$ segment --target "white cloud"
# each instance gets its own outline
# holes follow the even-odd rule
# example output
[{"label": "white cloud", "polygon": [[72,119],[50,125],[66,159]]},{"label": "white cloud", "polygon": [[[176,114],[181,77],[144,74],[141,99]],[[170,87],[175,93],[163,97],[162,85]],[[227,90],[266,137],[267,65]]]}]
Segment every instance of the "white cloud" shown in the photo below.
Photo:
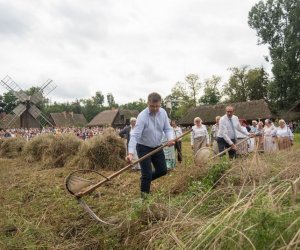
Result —
[{"label": "white cloud", "polygon": [[[38,85],[51,77],[59,87],[49,95],[53,101],[70,101],[91,96],[100,90],[103,94],[112,93],[117,103],[124,103],[146,98],[149,91],[157,91],[164,96],[170,93],[171,89],[177,81],[182,81],[187,73],[197,73],[202,80],[214,74],[222,76],[224,82],[228,77],[229,73],[227,69],[234,66],[248,65],[255,67],[262,65],[270,69],[262,57],[268,53],[266,47],[256,45],[257,38],[254,31],[249,28],[247,23],[248,13],[257,0],[229,0],[225,1],[211,0],[169,0],[161,1],[157,0],[147,1],[131,0],[127,1],[115,0],[90,1],[74,0],[62,1],[58,0],[48,1],[19,0],[9,1],[0,0],[0,66],[3,78],[7,73],[24,89]],[[0,93],[6,91],[0,88]]]}]

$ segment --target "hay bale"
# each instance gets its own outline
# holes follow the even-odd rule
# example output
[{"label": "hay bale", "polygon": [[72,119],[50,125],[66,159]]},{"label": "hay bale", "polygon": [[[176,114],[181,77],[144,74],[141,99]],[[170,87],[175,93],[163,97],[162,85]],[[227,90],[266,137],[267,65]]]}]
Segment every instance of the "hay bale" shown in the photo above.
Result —
[{"label": "hay bale", "polygon": [[11,137],[13,138],[8,138],[3,140],[0,146],[0,157],[11,158],[16,158],[20,156],[25,145],[26,141],[24,138],[20,137]]},{"label": "hay bale", "polygon": [[116,135],[112,133],[103,133],[102,135],[98,135],[87,141],[82,145],[77,156],[71,164],[72,168],[74,166],[77,168],[100,169],[116,170],[121,168],[126,165],[125,159],[126,153],[126,149],[124,144],[121,138]]},{"label": "hay bale", "polygon": [[63,134],[65,135],[60,135],[52,137],[50,141],[49,145],[44,151],[42,159],[42,166],[45,168],[53,168],[64,167],[67,162],[77,154],[82,143],[82,142],[79,138],[74,135],[70,134]]},{"label": "hay bale", "polygon": [[23,155],[25,160],[30,163],[35,162],[42,161],[45,150],[49,147],[50,143],[55,139],[55,136],[51,134],[43,134],[35,137],[31,140],[26,143],[23,151]]}]

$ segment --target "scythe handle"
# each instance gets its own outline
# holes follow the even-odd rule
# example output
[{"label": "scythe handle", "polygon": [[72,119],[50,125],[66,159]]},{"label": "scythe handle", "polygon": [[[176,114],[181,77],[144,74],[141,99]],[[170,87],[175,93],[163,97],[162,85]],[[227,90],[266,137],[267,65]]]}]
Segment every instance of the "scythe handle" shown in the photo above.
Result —
[{"label": "scythe handle", "polygon": [[[221,155],[222,155],[227,152],[231,150],[231,147],[228,148],[217,154],[213,156],[210,160],[212,160],[216,158]],[[235,144],[236,146],[246,141],[252,137],[247,137],[243,139]]]},{"label": "scythe handle", "polygon": [[[144,156],[135,161],[109,176],[105,179],[97,183],[86,190],[82,192],[75,194],[76,197],[79,198],[84,196],[92,192],[99,187],[105,183],[109,181],[122,173],[133,166],[134,165],[142,161],[158,152],[168,145],[168,143],[165,143]],[[188,134],[192,131],[192,128],[181,135],[177,137],[176,138],[174,141],[177,141]]]}]

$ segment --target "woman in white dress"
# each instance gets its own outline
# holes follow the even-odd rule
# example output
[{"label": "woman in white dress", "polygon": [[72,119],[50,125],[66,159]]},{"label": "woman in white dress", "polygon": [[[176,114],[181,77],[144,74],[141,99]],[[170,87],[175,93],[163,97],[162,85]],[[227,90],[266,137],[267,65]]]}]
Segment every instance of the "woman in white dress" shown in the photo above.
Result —
[{"label": "woman in white dress", "polygon": [[268,119],[265,120],[265,125],[263,131],[264,138],[263,136],[264,144],[263,142],[264,148],[264,152],[269,153],[267,152],[272,152],[276,151],[276,144],[274,140],[273,139],[273,135],[275,128],[275,127],[272,122]]},{"label": "woman in white dress", "polygon": [[191,140],[191,146],[195,156],[199,149],[206,146],[207,148],[209,145],[209,137],[207,129],[205,125],[203,124],[202,123],[202,119],[201,121],[200,117],[196,117],[195,119],[194,117],[194,124],[196,124],[192,127]]},{"label": "woman in white dress", "polygon": [[274,131],[273,136],[276,138],[278,147],[279,150],[290,149],[293,144],[293,142],[294,136],[289,127],[288,127],[283,119],[279,120],[279,127],[277,127]]}]

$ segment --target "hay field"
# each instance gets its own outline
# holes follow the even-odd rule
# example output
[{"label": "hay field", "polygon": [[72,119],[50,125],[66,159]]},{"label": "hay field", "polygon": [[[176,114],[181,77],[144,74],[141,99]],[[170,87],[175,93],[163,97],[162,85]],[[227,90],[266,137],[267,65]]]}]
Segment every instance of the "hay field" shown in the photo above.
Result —
[{"label": "hay field", "polygon": [[[184,140],[183,146],[184,162],[173,171],[152,184],[153,195],[144,203],[139,198],[139,173],[130,171],[124,173],[87,197],[87,202],[99,216],[117,225],[111,226],[99,224],[89,217],[66,191],[64,185],[64,180],[68,173],[77,167],[69,162],[79,162],[70,157],[63,167],[45,167],[41,160],[35,161],[26,161],[23,154],[13,158],[0,158],[0,249],[174,249],[298,249],[300,245],[300,147],[298,134],[292,151],[279,153],[274,155],[253,154],[246,158],[231,162],[224,158],[203,168],[194,167],[188,140]],[[100,171],[108,177],[114,170],[105,169]]]}]

